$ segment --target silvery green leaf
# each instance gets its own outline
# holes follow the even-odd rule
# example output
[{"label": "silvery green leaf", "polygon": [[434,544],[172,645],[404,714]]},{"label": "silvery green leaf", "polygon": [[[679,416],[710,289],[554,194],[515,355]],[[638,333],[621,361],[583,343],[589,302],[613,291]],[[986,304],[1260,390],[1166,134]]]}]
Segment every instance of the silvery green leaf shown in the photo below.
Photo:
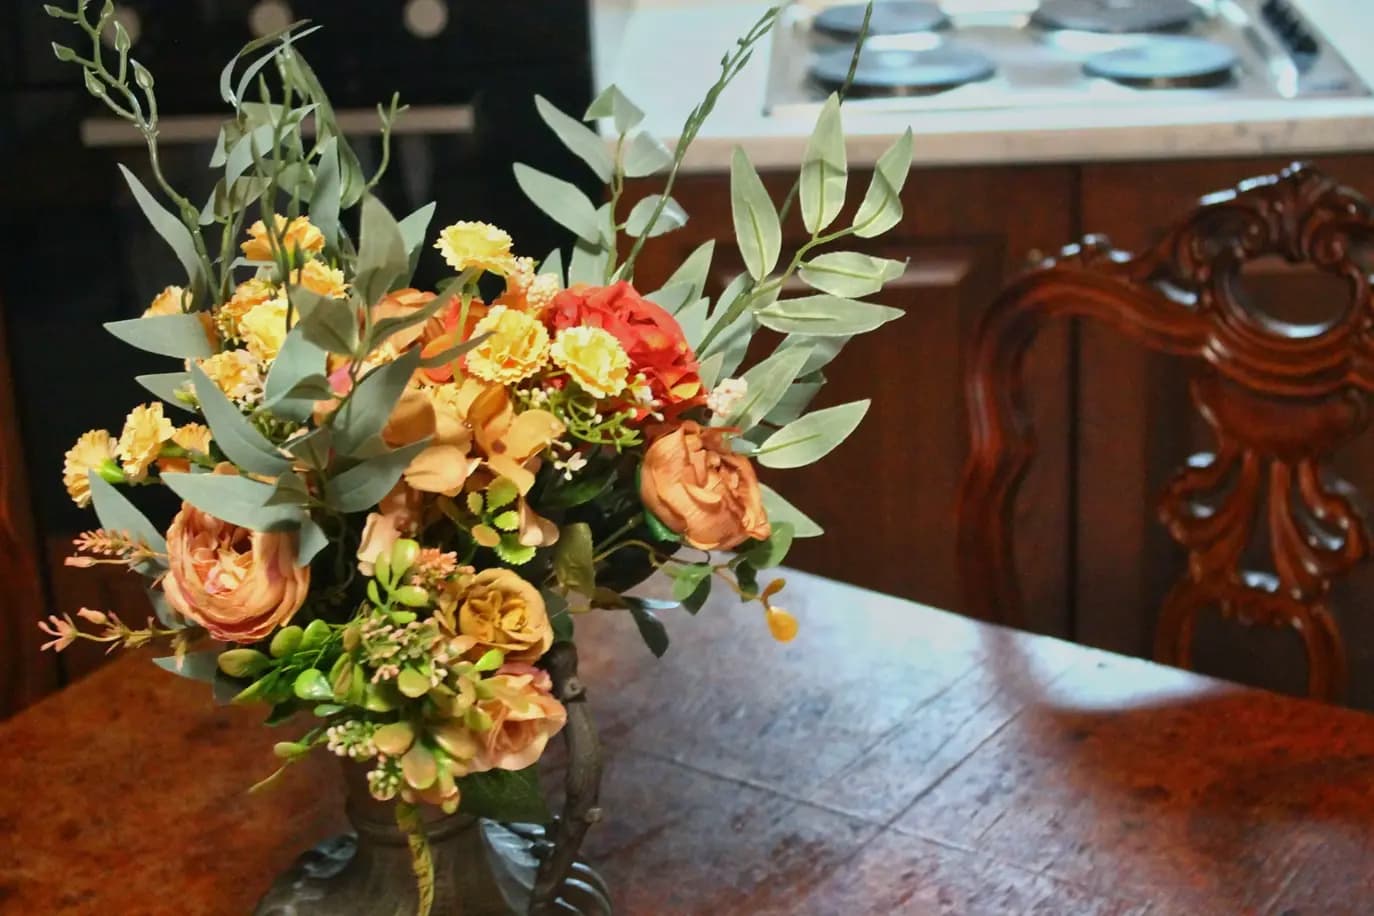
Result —
[{"label": "silvery green leaf", "polygon": [[589,121],[607,117],[612,118],[617,134],[623,135],[642,121],[645,113],[636,106],[614,85],[610,85],[595,98],[586,111],[583,119]]},{"label": "silvery green leaf", "polygon": [[558,281],[561,287],[566,283],[566,275],[563,264],[561,252],[559,249],[553,249],[538,268],[538,274],[554,274],[558,277]]},{"label": "silvery green leaf", "polygon": [[262,159],[270,160],[277,124],[265,123],[247,133],[233,144],[229,149],[225,164],[225,181],[231,184],[244,174],[252,165],[255,160]]},{"label": "silvery green leaf", "polygon": [[699,375],[704,389],[708,391],[713,388],[721,378],[721,368],[726,354],[717,352],[701,360],[699,367]]},{"label": "silvery green leaf", "polygon": [[190,376],[188,372],[171,372],[136,376],[135,380],[147,390],[163,401],[171,405],[187,411],[193,411],[192,407],[185,401],[177,397],[177,392],[189,388]]},{"label": "silvery green leaf", "polygon": [[328,467],[332,456],[333,444],[333,434],[329,426],[323,426],[289,440],[282,447],[301,462],[314,469],[322,470]]},{"label": "silvery green leaf", "polygon": [[824,533],[823,528],[786,500],[770,487],[760,484],[762,501],[770,523],[777,524],[786,523],[792,525],[794,538],[818,537]]},{"label": "silvery green leaf", "polygon": [[853,225],[857,237],[868,238],[878,236],[898,224],[904,215],[900,193],[909,173],[913,154],[912,132],[909,128],[877,161],[869,187],[856,215]]},{"label": "silvery green leaf", "polygon": [[713,417],[712,425],[737,427],[746,434],[775,407],[785,393],[809,355],[809,351],[803,347],[776,351],[743,375],[747,390],[744,398],[730,415]]},{"label": "silvery green leaf", "polygon": [[597,208],[580,189],[574,185],[526,165],[518,163],[513,168],[517,184],[529,199],[548,216],[586,242],[597,244],[601,238],[601,227],[596,215]]},{"label": "silvery green leaf", "polygon": [[278,477],[273,487],[273,492],[268,498],[265,504],[269,506],[308,506],[311,500],[308,484],[298,473],[285,473]]},{"label": "silvery green leaf", "polygon": [[[333,393],[322,375],[326,367],[326,350],[307,338],[303,324],[299,324],[288,333],[278,354],[271,366],[264,385],[264,400],[266,408],[277,416],[302,423],[311,416],[316,401],[332,397]],[[318,386],[303,389],[302,381],[317,379],[325,381],[323,397],[311,397],[319,393]]]},{"label": "silvery green leaf", "polygon": [[382,203],[368,193],[362,200],[360,239],[354,287],[367,305],[376,304],[398,280],[409,276],[409,252],[398,223]]},{"label": "silvery green leaf", "polygon": [[251,424],[215,383],[208,378],[198,365],[192,364],[191,374],[201,410],[205,416],[215,442],[233,463],[249,473],[272,476],[282,473],[289,467],[289,462],[269,440]]},{"label": "silvery green leaf", "polygon": [[596,220],[600,233],[599,243],[602,248],[609,252],[613,252],[616,247],[616,232],[611,203],[607,202],[596,209]]},{"label": "silvery green leaf", "polygon": [[155,354],[184,359],[197,359],[210,357],[215,351],[207,335],[199,313],[186,313],[145,317],[105,323],[104,327],[114,336],[135,347]]},{"label": "silvery green leaf", "polygon": [[303,567],[309,565],[316,555],[329,544],[329,539],[320,526],[311,518],[307,516],[302,522],[298,539],[297,567]]},{"label": "silvery green leaf", "polygon": [[732,219],[740,253],[751,276],[761,281],[776,267],[781,248],[781,229],[778,214],[766,189],[742,148],[736,147],[732,157],[730,174]]},{"label": "silvery green leaf", "polygon": [[633,237],[646,236],[652,238],[680,228],[688,222],[688,216],[684,209],[672,198],[668,198],[655,219],[654,215],[663,196],[659,194],[651,194],[637,202],[628,215],[626,222],[626,232]]},{"label": "silvery green leaf", "polygon": [[[728,377],[736,371],[744,359],[756,328],[756,320],[751,311],[744,311],[739,314],[714,337],[707,351],[707,355],[722,354],[720,370],[723,377]],[[718,315],[713,317],[724,319]]]},{"label": "silvery green leaf", "polygon": [[800,375],[805,376],[816,372],[831,362],[851,338],[847,336],[818,337],[800,334],[790,334],[779,344],[779,348],[798,346],[806,346],[811,348],[811,356],[803,367]]},{"label": "silvery green leaf", "polygon": [[673,160],[673,153],[656,138],[647,132],[641,130],[632,137],[623,152],[622,163],[624,174],[628,177],[644,177],[658,173],[669,166]]},{"label": "silvery green leaf", "polygon": [[490,331],[477,336],[446,350],[422,358],[419,364],[422,368],[434,368],[453,361],[459,358],[479,345],[490,336]]},{"label": "silvery green leaf", "polygon": [[832,94],[824,104],[804,153],[801,169],[799,201],[804,227],[814,235],[824,229],[835,219],[844,203],[847,172],[846,154],[840,116],[840,103],[837,95]]},{"label": "silvery green leaf", "polygon": [[582,122],[564,113],[542,96],[536,94],[534,98],[536,107],[540,116],[567,148],[585,162],[603,183],[611,180],[614,168],[614,161],[603,140],[597,133]]},{"label": "silvery green leaf", "polygon": [[609,260],[609,252],[598,244],[592,245],[579,240],[574,245],[568,272],[568,285],[583,283],[591,285],[602,285],[606,279],[606,271]]},{"label": "silvery green leaf", "polygon": [[334,432],[334,448],[343,455],[351,455],[368,440],[381,433],[405,387],[418,366],[420,358],[419,350],[411,349],[397,359],[369,372],[358,384],[357,388],[339,410],[334,413],[329,423]]},{"label": "silvery green leaf", "polygon": [[658,305],[671,314],[675,314],[679,311],[689,302],[695,301],[701,295],[695,289],[693,284],[689,282],[677,282],[668,284],[653,293],[646,294],[644,298]]},{"label": "silvery green leaf", "polygon": [[[220,86],[222,99],[228,104],[242,103],[259,72],[290,47],[293,42],[316,32],[322,26],[314,26],[292,35],[293,31],[304,23],[296,22],[277,32],[257,38],[244,46],[226,65],[221,74]],[[238,81],[236,90],[230,88],[233,69],[237,61],[259,49],[272,44],[278,45],[248,65]],[[298,59],[297,55],[291,55],[293,60]]]},{"label": "silvery green leaf", "polygon": [[399,226],[405,247],[407,251],[413,270],[437,205],[433,201],[416,210],[400,221]]},{"label": "silvery green leaf", "polygon": [[320,144],[319,158],[315,170],[315,180],[309,204],[309,216],[311,221],[321,232],[331,248],[339,246],[339,217],[342,189],[338,144],[337,137],[330,137]]},{"label": "silvery green leaf", "polygon": [[818,255],[800,265],[799,273],[804,282],[822,292],[841,297],[857,298],[878,292],[885,284],[901,275],[905,271],[906,262],[876,257],[856,252],[831,252]]},{"label": "silvery green leaf", "polygon": [[291,301],[300,317],[297,327],[302,337],[314,345],[331,353],[352,357],[359,345],[359,316],[356,307],[347,300],[327,298],[305,288],[297,286],[291,288],[289,293]]},{"label": "silvery green leaf", "polygon": [[783,397],[764,419],[773,426],[784,426],[800,417],[823,386],[825,381],[824,377],[815,377],[801,376],[797,382],[789,386]]},{"label": "silvery green leaf", "polygon": [[715,240],[708,240],[696,248],[673,273],[663,285],[663,289],[682,283],[690,283],[692,291],[687,301],[692,301],[704,295],[715,244]]},{"label": "silvery green leaf", "polygon": [[870,331],[903,315],[902,310],[874,304],[821,294],[795,299],[778,301],[755,313],[761,325],[775,331],[817,336],[849,336]]},{"label": "silvery green leaf", "polygon": [[680,309],[674,316],[689,344],[695,348],[697,342],[702,339],[705,332],[709,306],[709,299],[703,297]]},{"label": "silvery green leaf", "polygon": [[328,488],[330,506],[344,513],[360,512],[376,506],[395,485],[412,459],[428,446],[430,440],[426,439],[379,455],[358,464],[329,481]]},{"label": "silvery green leaf", "polygon": [[763,466],[778,469],[796,468],[808,465],[823,457],[845,440],[857,427],[871,405],[869,399],[844,404],[810,413],[788,424],[763,441],[756,454],[756,460]]},{"label": "silvery green leaf", "polygon": [[155,230],[173,250],[186,273],[191,287],[199,287],[204,281],[203,266],[190,230],[179,218],[161,206],[133,173],[120,163],[119,168],[143,214]]},{"label": "silvery green leaf", "polygon": [[168,602],[162,588],[158,587],[148,587],[145,591],[157,619],[164,627],[172,629],[182,629],[187,627],[187,622]]},{"label": "silvery green leaf", "polygon": [[303,517],[301,510],[295,506],[267,505],[274,491],[274,486],[245,477],[225,474],[191,473],[164,473],[161,479],[174,493],[200,510],[232,524],[258,531],[290,530],[298,527]]},{"label": "silvery green leaf", "polygon": [[212,682],[218,669],[217,660],[220,653],[219,649],[188,653],[178,660],[175,656],[158,657],[153,659],[154,664],[167,671],[189,679],[206,682]]},{"label": "silvery green leaf", "polygon": [[[166,555],[166,543],[162,534],[141,511],[111,484],[99,476],[94,470],[88,476],[94,509],[102,527],[108,530],[126,532],[149,547],[154,553]],[[162,559],[150,558],[139,563],[135,568],[141,574],[151,577],[157,575],[166,568]]]}]

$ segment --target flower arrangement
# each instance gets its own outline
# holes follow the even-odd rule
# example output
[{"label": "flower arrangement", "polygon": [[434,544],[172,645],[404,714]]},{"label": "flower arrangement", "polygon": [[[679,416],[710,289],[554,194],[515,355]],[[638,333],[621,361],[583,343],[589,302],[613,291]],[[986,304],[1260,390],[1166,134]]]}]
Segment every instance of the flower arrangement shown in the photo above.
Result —
[{"label": "flower arrangement", "polygon": [[[56,650],[82,639],[129,647],[156,642],[171,646],[163,667],[208,682],[231,703],[264,703],[272,726],[310,714],[304,733],[275,745],[284,767],[319,747],[366,767],[368,788],[410,820],[420,803],[502,819],[537,818],[540,802],[534,766],[568,717],[541,662],[557,642],[573,641],[575,617],[592,612],[624,613],[656,655],[668,648],[657,604],[627,592],[655,569],[671,577],[674,597],[694,613],[717,581],[760,609],[777,640],[793,639],[798,622],[775,602],[784,580],[759,576],[782,561],[793,538],[821,535],[820,528],[758,479],[756,467],[795,468],[825,456],[859,424],[868,401],[805,412],[844,341],[897,317],[898,311],[862,300],[900,272],[902,263],[851,252],[817,250],[851,237],[870,238],[896,225],[912,146],[909,132],[882,158],[852,223],[836,228],[848,177],[837,96],[824,106],[793,190],[779,210],[741,150],[731,164],[736,240],[747,269],[712,300],[705,287],[714,243],[703,245],[655,292],[638,292],[633,267],[647,240],[682,226],[688,215],[670,193],[686,150],[723,89],[773,22],[771,12],[723,58],[721,79],[692,114],[674,151],[637,128],[642,114],[613,86],[579,120],[536,98],[544,122],[608,187],[599,206],[570,183],[519,164],[515,176],[534,204],[574,235],[567,264],[558,250],[536,265],[495,225],[457,220],[430,236],[433,204],[399,220],[371,193],[387,164],[366,176],[297,44],[315,29],[297,26],[249,46],[224,69],[220,89],[229,109],[211,165],[223,172],[210,200],[198,207],[170,185],[157,168],[158,115],[153,76],[129,55],[129,40],[107,6],[97,15],[46,7],[84,33],[86,53],[55,45],[58,58],[79,65],[88,90],[146,137],[155,188],[123,170],[136,201],[179,258],[186,277],[157,296],[143,316],[106,326],[128,344],[168,358],[170,371],[138,378],[155,398],[132,409],[119,432],[87,431],[67,454],[62,479],[77,505],[93,505],[102,526],[79,536],[70,565],[118,564],[145,578],[155,615],[136,629],[111,611],[85,608],[43,623]],[[183,501],[166,528],[153,524],[124,494],[164,486]],[[780,267],[782,218],[796,205],[810,238]],[[412,275],[431,249],[453,273],[431,292],[412,287]],[[624,208],[625,179],[664,175],[664,190]],[[740,372],[759,327],[783,334],[772,353]],[[395,99],[378,113],[387,127],[405,111]],[[610,123],[616,138],[607,144],[586,122]],[[784,298],[794,276],[813,292]]]}]

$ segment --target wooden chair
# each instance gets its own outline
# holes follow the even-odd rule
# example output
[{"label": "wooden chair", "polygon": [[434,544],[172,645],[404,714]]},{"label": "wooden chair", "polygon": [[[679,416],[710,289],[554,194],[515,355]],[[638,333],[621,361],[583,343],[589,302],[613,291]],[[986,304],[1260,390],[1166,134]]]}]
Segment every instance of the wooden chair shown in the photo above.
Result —
[{"label": "wooden chair", "polygon": [[[1022,623],[1022,606],[1013,564],[1013,509],[1017,490],[1036,451],[1020,369],[1028,346],[1047,318],[1069,316],[1099,320],[1145,347],[1187,359],[1192,401],[1215,437],[1215,450],[1193,455],[1168,483],[1159,504],[1160,519],[1189,556],[1187,570],[1167,595],[1157,624],[1156,659],[1186,668],[1190,662],[1194,628],[1200,612],[1211,608],[1246,623],[1295,628],[1306,647],[1309,694],[1331,700],[1342,693],[1346,675],[1345,646],[1329,605],[1330,585],[1370,554],[1370,532],[1346,485],[1326,469],[1331,453],[1366,428],[1374,382],[1374,308],[1369,275],[1354,255],[1374,238],[1374,210],[1359,194],[1308,168],[1296,164],[1277,176],[1259,178],[1203,199],[1198,208],[1147,251],[1130,257],[1092,236],[1019,279],[1001,294],[978,325],[965,375],[972,442],[959,502],[958,553],[967,610],[981,618]],[[1343,278],[1351,299],[1339,316],[1317,328],[1289,325],[1250,308],[1239,281],[1245,263],[1265,256],[1277,256]],[[1242,555],[1255,537],[1268,542],[1268,569],[1249,568]]]}]

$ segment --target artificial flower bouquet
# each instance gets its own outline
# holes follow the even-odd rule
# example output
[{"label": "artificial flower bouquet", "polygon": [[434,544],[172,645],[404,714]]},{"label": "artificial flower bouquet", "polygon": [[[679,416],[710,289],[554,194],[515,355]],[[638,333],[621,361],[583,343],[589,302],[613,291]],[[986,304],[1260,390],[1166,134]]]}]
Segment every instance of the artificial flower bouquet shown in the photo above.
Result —
[{"label": "artificial flower bouquet", "polygon": [[[868,401],[805,412],[845,340],[897,317],[898,311],[861,300],[900,272],[901,263],[821,246],[883,233],[901,219],[900,190],[911,160],[909,132],[881,159],[852,223],[836,227],[847,187],[838,98],[824,106],[794,189],[780,210],[741,150],[731,164],[736,241],[747,269],[713,299],[705,287],[714,244],[703,245],[655,292],[638,292],[633,269],[646,240],[681,226],[687,215],[670,193],[685,151],[720,93],[773,22],[771,13],[723,59],[721,79],[689,118],[675,151],[636,128],[643,115],[614,87],[599,96],[580,120],[534,99],[547,125],[608,187],[599,205],[570,183],[518,164],[515,177],[535,204],[574,235],[566,258],[557,250],[536,266],[498,227],[460,220],[430,235],[434,204],[397,220],[371,192],[381,174],[366,175],[297,43],[314,29],[298,27],[249,45],[224,69],[220,90],[229,110],[210,167],[223,172],[209,201],[196,205],[169,184],[157,167],[158,116],[153,75],[128,55],[129,40],[107,5],[97,16],[81,4],[47,10],[83,33],[82,51],[55,45],[56,56],[79,66],[89,91],[146,137],[154,187],[123,170],[135,200],[178,257],[186,276],[160,294],[140,317],[107,325],[124,342],[168,359],[168,372],[138,377],[155,399],[132,409],[119,432],[86,432],[67,454],[63,482],[78,505],[92,504],[102,526],[79,536],[71,565],[118,564],[145,578],[155,615],[138,628],[111,611],[86,608],[43,624],[58,650],[81,638],[116,645],[169,644],[164,668],[213,682],[217,696],[268,707],[268,724],[303,724],[275,748],[285,767],[318,747],[359,764],[375,799],[398,801],[398,818],[422,803],[498,819],[528,819],[539,804],[535,765],[568,716],[541,661],[585,613],[623,613],[656,655],[668,648],[655,604],[625,592],[657,569],[671,578],[674,597],[696,612],[717,580],[760,608],[773,635],[786,642],[798,625],[775,601],[783,581],[759,576],[782,561],[793,538],[820,535],[820,528],[757,479],[755,464],[784,470],[826,455],[860,423]],[[165,486],[183,502],[166,527],[152,523],[125,494]],[[794,204],[810,237],[781,265],[781,220]],[[452,273],[429,292],[412,287],[412,274],[433,249]],[[624,179],[664,175],[664,190],[627,205]],[[782,334],[771,354],[740,371],[759,327]],[[795,275],[814,291],[792,299],[780,295]],[[378,112],[386,127],[405,111],[394,101]],[[614,126],[607,143],[586,122]]]}]

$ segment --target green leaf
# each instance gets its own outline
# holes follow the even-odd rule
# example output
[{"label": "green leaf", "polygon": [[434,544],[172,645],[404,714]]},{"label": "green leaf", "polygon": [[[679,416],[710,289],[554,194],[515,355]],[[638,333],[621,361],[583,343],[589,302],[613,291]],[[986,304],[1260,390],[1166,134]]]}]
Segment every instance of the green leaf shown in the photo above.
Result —
[{"label": "green leaf", "polygon": [[554,556],[554,570],[557,580],[563,587],[577,591],[590,597],[596,589],[592,531],[587,523],[579,522],[562,527]]},{"label": "green leaf", "polygon": [[215,442],[235,465],[250,473],[271,476],[281,474],[290,467],[290,463],[271,442],[250,423],[214,382],[209,379],[198,365],[192,364],[191,373],[197,397]]},{"label": "green leaf", "polygon": [[704,601],[705,596],[709,595],[710,585],[713,570],[710,564],[693,564],[677,568],[672,574],[673,579],[672,594],[674,599],[684,604],[693,613],[700,609],[701,602],[694,602],[694,607],[687,603],[700,591],[702,586],[707,585],[700,600]]},{"label": "green leaf", "polygon": [[281,505],[306,506],[310,501],[310,491],[306,480],[296,473],[288,473],[280,475],[273,486],[273,493],[268,499],[266,504],[274,506]]},{"label": "green leaf", "polygon": [[173,372],[141,375],[134,377],[136,381],[147,390],[165,402],[186,411],[194,410],[187,402],[177,397],[177,392],[187,390],[190,386],[190,375],[186,372]]},{"label": "green leaf", "polygon": [[329,481],[328,488],[331,494],[330,505],[345,513],[364,511],[376,505],[393,488],[412,459],[429,445],[429,440],[425,439],[369,459],[351,468]]},{"label": "green leaf", "polygon": [[799,377],[811,375],[830,363],[850,340],[848,336],[817,337],[803,334],[790,334],[778,345],[780,349],[796,346],[805,346],[811,348],[811,356],[804,365]]},{"label": "green leaf", "polygon": [[690,302],[698,301],[701,297],[694,295],[694,285],[689,282],[680,282],[667,285],[652,293],[646,294],[644,298],[658,305],[671,314],[677,314]]},{"label": "green leaf", "polygon": [[833,94],[825,102],[803,155],[800,183],[800,208],[805,229],[814,235],[826,228],[837,216],[844,202],[847,173],[846,155],[840,115],[839,95]]},{"label": "green leaf", "polygon": [[534,98],[539,115],[565,146],[587,164],[602,183],[611,181],[614,168],[614,161],[603,140],[597,133],[582,122],[564,113],[542,96],[536,94]]},{"label": "green leaf", "polygon": [[765,417],[766,422],[774,426],[782,426],[799,418],[824,385],[824,377],[809,381],[805,375],[788,388],[780,401]]},{"label": "green leaf", "polygon": [[913,152],[912,132],[910,128],[878,159],[868,190],[857,212],[853,225],[857,236],[863,238],[875,237],[896,226],[903,218],[903,206],[899,196],[910,170]]},{"label": "green leaf", "polygon": [[772,410],[781,399],[797,375],[809,355],[809,351],[804,347],[778,350],[745,373],[743,379],[747,385],[745,397],[729,416],[713,418],[712,425],[737,427],[743,432],[748,432]]},{"label": "green leaf", "polygon": [[244,477],[231,475],[196,473],[167,473],[162,475],[163,482],[178,496],[205,512],[230,523],[258,531],[276,531],[293,529],[299,526],[303,514],[294,506],[266,505],[274,490],[273,486]]},{"label": "green leaf", "polygon": [[629,178],[644,177],[658,173],[669,166],[673,159],[673,153],[656,138],[644,130],[635,134],[624,149],[622,160],[623,173]]},{"label": "green leaf", "polygon": [[567,601],[558,593],[549,589],[540,589],[541,594],[545,602],[546,610],[556,641],[572,641],[574,636],[574,625]]},{"label": "green leaf", "polygon": [[563,263],[561,251],[555,247],[540,265],[537,272],[541,274],[549,273],[557,275],[560,286],[566,285],[566,274]]},{"label": "green leaf", "polygon": [[327,701],[333,699],[333,693],[327,678],[323,672],[314,668],[308,668],[299,673],[293,683],[293,693],[300,699],[308,701]]},{"label": "green leaf", "polygon": [[757,461],[763,466],[778,469],[802,467],[810,464],[829,453],[852,433],[866,413],[870,404],[870,400],[861,400],[813,412],[793,421],[764,440],[756,454]]},{"label": "green leaf", "polygon": [[400,221],[399,227],[410,263],[410,271],[413,273],[419,254],[425,240],[429,225],[437,206],[433,201],[416,210]]},{"label": "green leaf", "polygon": [[[679,229],[689,220],[686,211],[670,197],[655,220],[654,212],[663,196],[659,194],[651,194],[638,201],[631,210],[626,221],[626,232],[633,237],[647,236],[651,238]],[[654,220],[651,226],[650,219]]]},{"label": "green leaf", "polygon": [[794,538],[818,537],[824,533],[823,528],[790,503],[774,490],[766,485],[760,484],[763,504],[771,524],[776,525],[785,523],[792,526]]},{"label": "green leaf", "polygon": [[623,596],[622,600],[627,604],[641,636],[647,646],[656,657],[662,657],[667,651],[669,644],[669,637],[665,626],[648,608],[643,600],[632,596]]},{"label": "green leaf", "polygon": [[205,280],[203,263],[199,255],[191,232],[179,218],[161,206],[134,174],[122,164],[118,166],[143,214],[155,230],[173,250],[186,273],[192,288],[202,287]]},{"label": "green leaf", "polygon": [[732,157],[730,173],[731,200],[733,223],[739,250],[750,275],[756,280],[762,281],[776,266],[781,251],[781,228],[778,215],[770,196],[743,149],[737,146]]},{"label": "green leaf", "polygon": [[617,134],[624,135],[643,120],[644,112],[636,106],[614,85],[610,85],[595,98],[586,111],[583,119],[588,121],[607,117],[612,118]]},{"label": "green leaf", "polygon": [[342,192],[342,178],[340,168],[338,141],[337,137],[330,137],[319,145],[320,153],[315,170],[315,181],[309,204],[309,215],[311,222],[322,232],[330,248],[337,248],[339,243],[339,216]]},{"label": "green leaf", "polygon": [[699,373],[704,388],[708,391],[715,386],[720,379],[722,365],[726,355],[724,352],[715,352],[700,362]]},{"label": "green leaf", "polygon": [[367,193],[362,200],[359,249],[354,284],[354,288],[368,305],[376,303],[389,291],[398,280],[408,277],[410,261],[406,241],[395,219],[381,202]]},{"label": "green leaf", "polygon": [[325,548],[330,542],[328,537],[318,523],[308,516],[301,523],[298,541],[298,550],[296,563],[298,567],[308,566],[319,552]]},{"label": "green leaf", "polygon": [[[102,527],[108,530],[126,532],[146,545],[158,554],[166,555],[166,543],[162,534],[141,511],[111,484],[99,476],[97,472],[91,471],[88,475],[94,509]],[[167,567],[161,559],[151,558],[141,562],[134,569],[146,576],[155,576]]]},{"label": "green leaf", "polygon": [[188,313],[145,317],[105,323],[104,327],[113,335],[128,344],[151,353],[183,359],[198,359],[212,356],[215,352],[198,313]]},{"label": "green leaf", "polygon": [[[323,373],[326,367],[326,350],[306,337],[303,327],[299,324],[286,335],[283,344],[268,373],[264,387],[264,404],[276,416],[303,423],[312,415],[315,402],[334,396]],[[323,380],[323,390],[316,382]]]},{"label": "green leaf", "polygon": [[779,301],[754,313],[760,324],[772,330],[814,336],[850,336],[871,331],[905,314],[902,310],[874,304],[822,294],[812,296]]},{"label": "green leaf", "polygon": [[597,285],[604,284],[610,255],[608,250],[596,243],[591,244],[578,240],[574,246],[569,266],[568,281],[570,285],[582,284]]},{"label": "green leaf", "polygon": [[419,363],[419,350],[411,349],[395,360],[369,372],[359,383],[352,395],[328,422],[334,432],[334,444],[337,451],[345,455],[352,455],[373,437],[380,434]]},{"label": "green leaf", "polygon": [[278,129],[278,125],[269,121],[244,134],[228,150],[225,163],[225,186],[232,186],[251,166],[256,159],[271,160],[275,133]]},{"label": "green leaf", "polygon": [[547,823],[550,818],[539,781],[537,765],[518,771],[495,769],[468,775],[457,780],[461,797],[459,812],[470,816],[508,823]]},{"label": "green leaf", "polygon": [[580,189],[574,185],[524,164],[518,163],[513,166],[517,184],[529,199],[549,217],[588,243],[599,244],[602,236],[595,206]]},{"label": "green leaf", "polygon": [[209,683],[214,680],[218,667],[219,649],[187,653],[179,660],[174,656],[154,658],[153,662],[162,669],[186,678]]},{"label": "green leaf", "polygon": [[298,324],[302,336],[312,344],[329,352],[351,357],[358,348],[359,336],[359,314],[349,301],[324,297],[303,287],[290,287],[289,297],[300,317]]},{"label": "green leaf", "polygon": [[768,539],[761,541],[754,541],[739,550],[739,554],[744,557],[751,566],[758,570],[771,568],[781,565],[785,558],[795,537],[795,528],[790,522],[780,521],[772,524],[772,531]]},{"label": "green leaf", "polygon": [[884,284],[900,276],[905,270],[906,262],[870,256],[855,252],[831,252],[819,255],[800,265],[799,273],[804,282],[822,292],[841,297],[861,297],[875,293],[882,289]]},{"label": "green leaf", "polygon": [[690,285],[691,293],[683,299],[683,304],[704,296],[715,245],[713,238],[703,243],[694,250],[673,273],[663,285],[663,291],[681,284]]},{"label": "green leaf", "polygon": [[661,542],[678,543],[682,540],[679,534],[671,529],[646,507],[643,514],[653,540]]}]

